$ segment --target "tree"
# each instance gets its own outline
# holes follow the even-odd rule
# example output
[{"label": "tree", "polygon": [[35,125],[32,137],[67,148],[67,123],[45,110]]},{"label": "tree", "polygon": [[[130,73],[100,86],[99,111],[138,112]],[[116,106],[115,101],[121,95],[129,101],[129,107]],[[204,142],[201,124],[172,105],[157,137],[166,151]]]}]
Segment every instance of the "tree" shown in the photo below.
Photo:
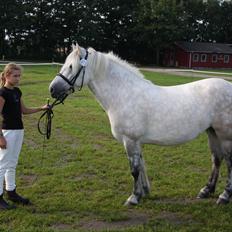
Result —
[{"label": "tree", "polygon": [[[220,13],[218,17],[217,15],[217,22],[220,22],[220,30],[216,32],[217,36],[217,42],[228,43],[232,44],[232,4],[231,0],[230,2],[226,1],[228,2],[223,2],[220,7]],[[215,17],[215,15],[212,16]]]},{"label": "tree", "polygon": [[81,41],[84,46],[90,46],[95,47],[102,51],[107,51],[112,50],[122,55],[126,58],[130,57],[130,53],[131,35],[130,30],[132,26],[135,22],[134,17],[134,12],[137,5],[137,0],[101,0],[103,1],[95,0],[85,0],[85,6],[83,18],[78,25],[80,29],[79,28],[79,33],[75,35],[77,41]]},{"label": "tree", "polygon": [[179,40],[192,41],[211,41],[232,43],[232,3],[227,1],[208,0],[207,2],[199,0],[107,0],[5,0],[0,5],[0,57],[4,54],[9,58],[20,58],[54,60],[63,59],[70,52],[71,44],[75,41],[85,47],[92,46],[98,50],[107,52],[111,50],[126,59],[142,63],[161,64],[162,58],[162,52],[174,42]]},{"label": "tree", "polygon": [[202,32],[202,30],[204,31],[204,25],[205,23],[203,19],[204,19],[205,7],[206,5],[204,4],[202,0],[189,0],[183,2],[183,10],[181,18],[181,22],[182,34],[180,37],[180,40],[189,41],[202,41],[202,36],[204,39],[204,32]]},{"label": "tree", "polygon": [[18,34],[21,29],[20,19],[19,15],[23,12],[22,11],[21,5],[19,1],[10,0],[6,0],[1,3],[0,8],[0,42],[0,47],[1,59],[3,55],[4,56],[8,56],[10,54],[9,49],[10,44],[12,40],[16,40]]},{"label": "tree", "polygon": [[[182,19],[181,15],[182,9],[182,5],[180,1],[172,0],[140,0],[140,5],[137,11],[137,24],[135,29],[136,35],[135,37],[139,46],[142,47],[143,52],[142,53],[143,57],[146,58],[144,61],[149,62],[160,64],[160,52],[173,42],[177,40],[180,36],[180,32],[179,27]],[[148,61],[149,57],[146,57],[146,53],[153,58]],[[152,56],[153,53],[156,56]]]}]

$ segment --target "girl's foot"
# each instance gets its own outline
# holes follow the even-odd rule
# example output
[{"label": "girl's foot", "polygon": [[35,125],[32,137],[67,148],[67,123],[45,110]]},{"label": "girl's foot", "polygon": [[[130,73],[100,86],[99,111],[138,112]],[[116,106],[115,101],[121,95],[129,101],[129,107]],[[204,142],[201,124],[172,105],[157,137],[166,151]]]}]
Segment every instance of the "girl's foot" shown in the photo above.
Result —
[{"label": "girl's foot", "polygon": [[14,209],[17,208],[13,205],[8,204],[3,198],[3,194],[1,195],[0,196],[0,210],[7,210]]},{"label": "girl's foot", "polygon": [[30,200],[21,196],[16,193],[16,189],[12,190],[14,191],[7,191],[8,199],[16,203],[21,203],[19,204],[28,205],[32,203],[29,201]]}]

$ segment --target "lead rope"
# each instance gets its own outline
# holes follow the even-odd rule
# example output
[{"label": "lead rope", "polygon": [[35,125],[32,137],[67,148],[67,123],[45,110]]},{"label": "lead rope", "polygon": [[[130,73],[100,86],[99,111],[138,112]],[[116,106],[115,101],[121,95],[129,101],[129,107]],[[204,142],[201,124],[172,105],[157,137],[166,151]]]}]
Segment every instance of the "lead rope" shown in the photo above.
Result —
[{"label": "lead rope", "polygon": [[[49,102],[49,98],[47,101],[48,108],[40,117],[38,121],[37,127],[40,134],[44,135],[47,139],[50,139],[51,133],[52,124],[52,120],[54,116],[53,110],[52,110],[54,106],[61,104],[61,103],[64,104],[64,101],[68,95],[69,94],[63,94],[62,96],[57,99],[50,105]],[[45,118],[44,126],[44,130],[42,132],[41,125],[42,119],[43,119]]]},{"label": "lead rope", "polygon": [[[44,135],[44,139],[45,138],[49,139],[51,135],[52,118],[54,117],[54,114],[52,110],[53,106],[50,106],[49,104],[49,100],[47,100],[47,104],[49,108],[43,113],[42,114],[39,119],[38,122],[38,130],[40,134]],[[42,132],[41,127],[41,125],[40,127],[43,118],[45,118],[44,126],[44,130]]]},{"label": "lead rope", "polygon": [[[64,101],[67,96],[67,94],[65,94],[61,96],[60,100],[56,99],[50,106],[49,101],[49,99],[47,99],[47,104],[49,107],[40,117],[38,121],[37,126],[39,133],[43,135],[43,139],[42,154],[40,165],[41,169],[42,168],[44,163],[45,145],[45,139],[50,139],[51,133],[52,124],[52,120],[54,116],[54,114],[52,110],[54,106],[55,106],[62,103],[62,105]],[[44,120],[44,130],[41,129],[41,125],[43,118]],[[36,177],[33,182],[32,185],[37,181],[38,177],[38,175],[36,175]]]}]

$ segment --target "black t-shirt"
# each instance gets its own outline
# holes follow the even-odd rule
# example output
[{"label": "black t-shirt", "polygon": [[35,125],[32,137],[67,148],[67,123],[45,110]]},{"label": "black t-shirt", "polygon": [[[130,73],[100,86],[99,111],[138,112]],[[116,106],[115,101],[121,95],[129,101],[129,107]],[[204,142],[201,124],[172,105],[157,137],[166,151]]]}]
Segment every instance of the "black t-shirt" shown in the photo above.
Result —
[{"label": "black t-shirt", "polygon": [[23,129],[22,115],[21,108],[21,103],[20,98],[21,100],[22,93],[19,88],[15,87],[13,89],[5,88],[7,87],[4,87],[0,88],[0,96],[2,96],[3,97],[5,101],[2,111],[3,120],[2,125],[2,129]]}]

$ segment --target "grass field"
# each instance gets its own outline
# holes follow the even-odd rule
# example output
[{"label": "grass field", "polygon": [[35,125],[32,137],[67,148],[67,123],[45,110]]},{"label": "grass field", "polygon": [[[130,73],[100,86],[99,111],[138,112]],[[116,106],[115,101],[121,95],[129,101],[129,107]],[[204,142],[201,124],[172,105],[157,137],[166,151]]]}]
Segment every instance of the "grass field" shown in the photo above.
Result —
[{"label": "grass field", "polygon": [[[150,195],[142,200],[138,206],[126,208],[123,204],[132,191],[132,180],[127,159],[123,147],[112,137],[107,116],[98,104],[88,89],[84,88],[81,92],[76,92],[66,100],[64,105],[57,106],[54,110],[55,114],[51,139],[44,142],[44,138],[37,132],[37,121],[40,114],[29,115],[24,117],[25,131],[25,139],[17,171],[17,191],[33,201],[33,206],[18,206],[16,210],[0,212],[0,231],[21,232],[62,231],[121,231],[125,232],[176,231],[209,231],[231,231],[231,225],[232,205],[220,206],[215,205],[217,197],[223,190],[227,175],[225,165],[223,165],[216,193],[212,198],[205,200],[196,200],[196,196],[201,187],[206,183],[211,167],[210,155],[205,134],[199,136],[196,140],[180,146],[164,147],[152,145],[144,145],[143,150],[152,189]],[[58,71],[57,67],[39,66],[34,67],[26,66],[24,70],[24,74],[21,84],[25,106],[36,106],[45,104],[48,96],[48,85]],[[172,85],[195,81],[196,78],[175,77],[157,73],[143,72],[147,78],[160,85]]]}]

